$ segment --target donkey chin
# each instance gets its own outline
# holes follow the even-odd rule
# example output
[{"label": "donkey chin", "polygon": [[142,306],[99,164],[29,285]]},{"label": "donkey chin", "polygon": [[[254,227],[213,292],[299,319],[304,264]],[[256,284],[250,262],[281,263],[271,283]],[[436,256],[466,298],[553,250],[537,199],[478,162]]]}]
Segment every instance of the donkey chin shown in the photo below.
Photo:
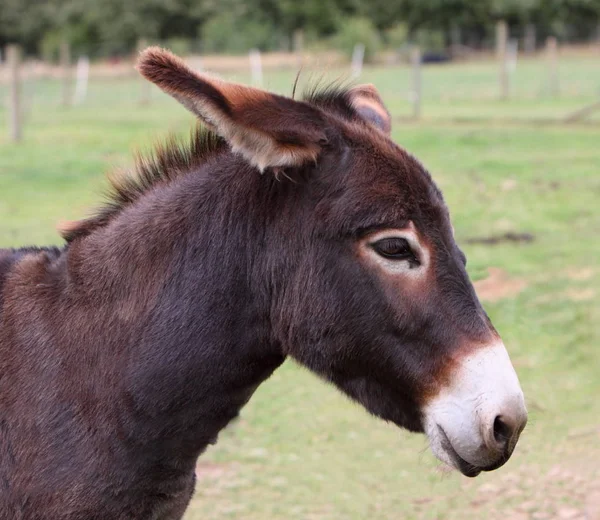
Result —
[{"label": "donkey chin", "polygon": [[449,378],[449,383],[436,395],[431,398],[423,408],[423,427],[429,439],[431,449],[437,458],[469,477],[475,477],[482,471],[491,471],[500,467],[509,459],[527,422],[527,412],[522,391],[518,379],[503,343],[499,342],[475,351],[458,360]]}]

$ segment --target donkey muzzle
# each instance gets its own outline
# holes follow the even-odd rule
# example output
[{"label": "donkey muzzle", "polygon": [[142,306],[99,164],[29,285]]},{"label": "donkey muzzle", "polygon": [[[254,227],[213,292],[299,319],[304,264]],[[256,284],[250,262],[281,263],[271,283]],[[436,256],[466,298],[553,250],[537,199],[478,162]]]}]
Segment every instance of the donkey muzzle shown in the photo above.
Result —
[{"label": "donkey muzzle", "polygon": [[492,345],[479,348],[459,360],[450,378],[450,383],[424,406],[424,429],[428,436],[433,453],[442,461],[458,469],[466,476],[476,476],[482,471],[491,471],[503,465],[510,457],[527,422],[527,412],[522,391],[516,374],[503,344],[499,342]]}]

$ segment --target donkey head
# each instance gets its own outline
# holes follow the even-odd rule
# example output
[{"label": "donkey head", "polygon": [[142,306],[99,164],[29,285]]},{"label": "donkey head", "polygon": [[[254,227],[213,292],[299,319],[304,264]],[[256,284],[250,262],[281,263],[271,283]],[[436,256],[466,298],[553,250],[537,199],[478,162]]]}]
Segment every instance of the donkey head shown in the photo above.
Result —
[{"label": "donkey head", "polygon": [[138,67],[141,73],[188,108],[229,142],[230,148],[267,177],[273,172],[286,174],[276,213],[269,221],[265,244],[269,275],[273,334],[283,351],[328,380],[375,415],[410,430],[426,432],[434,455],[469,476],[500,467],[510,456],[527,419],[522,391],[504,346],[480,304],[465,269],[465,257],[455,242],[449,214],[441,194],[422,165],[390,140],[390,117],[374,87],[364,86],[312,95],[302,102],[195,73],[170,53],[153,47],[142,54]]}]

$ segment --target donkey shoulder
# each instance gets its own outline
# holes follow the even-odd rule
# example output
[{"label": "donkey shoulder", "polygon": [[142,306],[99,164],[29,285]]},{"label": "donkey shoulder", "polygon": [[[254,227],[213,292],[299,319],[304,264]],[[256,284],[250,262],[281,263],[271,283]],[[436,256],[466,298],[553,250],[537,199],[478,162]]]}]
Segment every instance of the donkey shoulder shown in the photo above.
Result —
[{"label": "donkey shoulder", "polygon": [[4,306],[4,292],[5,286],[10,274],[16,265],[27,256],[40,257],[42,254],[46,260],[53,260],[57,258],[62,254],[62,250],[57,247],[25,247],[17,249],[0,249],[0,317],[2,314],[2,310]]}]

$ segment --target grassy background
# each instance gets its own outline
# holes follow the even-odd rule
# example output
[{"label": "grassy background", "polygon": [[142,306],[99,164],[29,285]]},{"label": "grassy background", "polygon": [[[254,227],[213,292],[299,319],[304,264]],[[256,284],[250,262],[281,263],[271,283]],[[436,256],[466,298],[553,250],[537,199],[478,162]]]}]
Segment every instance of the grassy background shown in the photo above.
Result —
[{"label": "grassy background", "polygon": [[[419,123],[395,123],[394,138],[426,163],[443,190],[452,213],[458,241],[463,244],[473,277],[484,277],[487,267],[497,267],[525,287],[520,293],[484,304],[510,351],[528,401],[531,419],[512,460],[504,468],[473,480],[443,470],[428,452],[424,437],[411,435],[376,420],[290,361],[259,389],[238,422],[221,434],[220,442],[200,459],[198,492],[185,519],[288,519],[535,518],[600,518],[600,308],[598,294],[600,287],[600,128],[598,115],[590,123],[566,126],[556,123],[535,126],[528,118],[555,120],[597,98],[600,93],[600,70],[597,57],[561,62],[561,95],[553,99],[546,91],[544,62],[520,61],[515,76],[514,98],[507,102],[496,101],[496,68],[488,63],[424,68],[424,120]],[[147,147],[170,131],[186,132],[194,120],[171,100],[154,91],[152,105],[138,106],[139,82],[132,80],[93,80],[85,106],[63,109],[58,106],[59,84],[48,80],[25,84],[27,115],[24,143],[13,146],[0,134],[0,247],[61,242],[53,228],[59,220],[80,217],[101,200],[105,171],[131,164],[131,149]],[[376,83],[395,117],[408,114],[409,70],[376,68],[365,70],[361,80]],[[529,244],[467,245],[465,239],[508,231],[533,233],[535,241]],[[293,80],[292,72],[272,72],[265,75],[266,87],[289,94]],[[234,79],[249,80],[241,73]],[[7,116],[1,107],[0,121]]]}]

